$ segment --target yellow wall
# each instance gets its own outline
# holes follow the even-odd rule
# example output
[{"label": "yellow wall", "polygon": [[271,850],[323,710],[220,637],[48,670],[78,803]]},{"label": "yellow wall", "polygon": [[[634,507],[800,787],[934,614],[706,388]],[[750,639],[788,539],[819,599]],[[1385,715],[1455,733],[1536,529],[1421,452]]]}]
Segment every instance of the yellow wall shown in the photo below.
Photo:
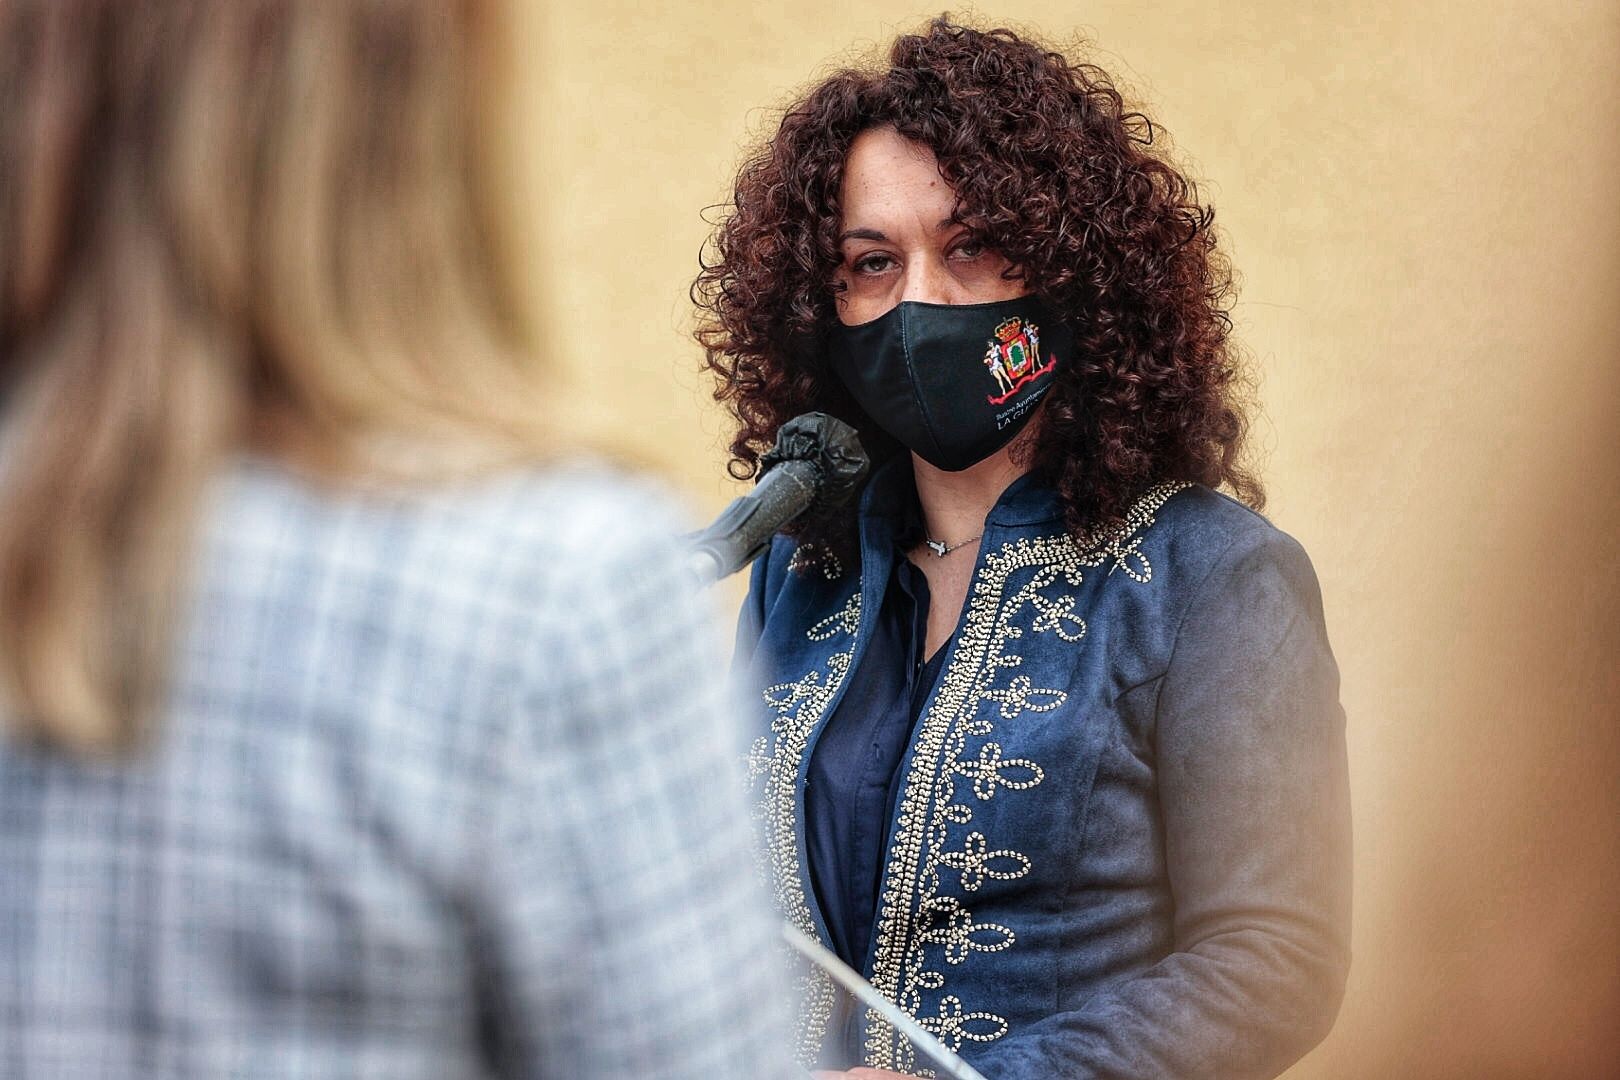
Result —
[{"label": "yellow wall", "polygon": [[[1322,579],[1349,712],[1357,845],[1356,959],[1337,1030],[1290,1077],[1599,1077],[1620,1069],[1620,663],[1620,508],[1613,419],[1620,391],[1620,7],[1591,0],[1327,4],[1264,0],[1070,2],[986,4],[978,14],[1066,40],[1081,32],[1161,124],[1205,185],[1244,281],[1238,328],[1262,375],[1272,518],[1306,543]],[[734,494],[720,467],[723,425],[697,373],[685,292],[705,230],[698,211],[723,199],[740,150],[792,90],[851,48],[867,49],[931,14],[899,2],[595,2],[520,6],[511,42],[517,76],[510,178],[526,209],[516,246],[548,356],[569,371],[567,396],[586,416],[618,416],[631,443],[665,457],[705,510]]]}]

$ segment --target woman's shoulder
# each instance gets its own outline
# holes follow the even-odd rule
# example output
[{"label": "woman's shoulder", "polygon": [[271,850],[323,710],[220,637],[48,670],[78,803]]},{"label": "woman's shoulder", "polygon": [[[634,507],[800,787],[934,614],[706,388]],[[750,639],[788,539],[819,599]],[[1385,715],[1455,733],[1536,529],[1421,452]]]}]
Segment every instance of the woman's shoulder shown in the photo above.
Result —
[{"label": "woman's shoulder", "polygon": [[1280,558],[1307,558],[1298,540],[1272,522],[1266,515],[1230,495],[1201,484],[1167,485],[1174,488],[1145,514],[1138,514],[1136,522],[1128,519],[1124,531],[1139,546],[1160,549],[1171,559],[1189,568],[1199,566],[1210,569],[1233,558],[1258,553]]},{"label": "woman's shoulder", "polygon": [[460,478],[416,481],[319,481],[262,456],[240,459],[224,480],[230,497],[267,506],[282,504],[311,516],[385,520],[397,526],[410,521],[425,529],[439,529],[491,536],[493,542],[530,537],[543,544],[592,550],[607,541],[630,536],[638,525],[648,531],[685,529],[688,519],[670,489],[650,476],[599,457],[578,457],[503,467]]},{"label": "woman's shoulder", "polygon": [[470,485],[425,493],[418,506],[426,519],[446,528],[483,530],[499,541],[525,543],[556,566],[633,559],[638,553],[669,552],[680,533],[692,528],[691,516],[671,488],[654,477],[601,459],[585,458],[510,470]]},{"label": "woman's shoulder", "polygon": [[1200,484],[1163,484],[1138,498],[1120,527],[1082,545],[1087,553],[1081,560],[1089,565],[1107,564],[1107,580],[1121,583],[1108,594],[1133,597],[1161,613],[1167,625],[1179,625],[1192,610],[1229,602],[1241,606],[1244,596],[1254,600],[1262,594],[1286,599],[1291,608],[1320,610],[1320,591],[1312,561],[1298,541],[1257,510],[1224,493]]},{"label": "woman's shoulder", "polygon": [[1184,487],[1164,502],[1150,528],[1123,546],[1152,562],[1168,593],[1178,598],[1181,610],[1231,607],[1233,615],[1257,610],[1264,605],[1310,612],[1318,622],[1321,618],[1320,586],[1311,559],[1299,541],[1260,512],[1225,493],[1197,484]]},{"label": "woman's shoulder", "polygon": [[363,578],[372,589],[433,594],[435,606],[476,606],[534,610],[559,594],[606,586],[616,579],[649,568],[657,573],[677,563],[680,534],[691,522],[676,496],[653,478],[601,460],[582,459],[506,468],[473,479],[385,488],[319,484],[277,464],[254,458],[243,463],[228,476],[212,524],[212,542],[225,561],[296,565],[311,574],[352,581]]}]

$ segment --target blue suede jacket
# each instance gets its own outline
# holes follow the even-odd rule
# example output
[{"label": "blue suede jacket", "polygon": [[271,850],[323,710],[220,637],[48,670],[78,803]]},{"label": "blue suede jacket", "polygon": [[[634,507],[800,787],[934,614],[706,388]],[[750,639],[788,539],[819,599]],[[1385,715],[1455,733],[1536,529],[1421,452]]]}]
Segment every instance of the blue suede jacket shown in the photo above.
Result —
[{"label": "blue suede jacket", "polygon": [[[1301,546],[1258,514],[1205,487],[1167,483],[1142,495],[1119,530],[1078,543],[1064,533],[1056,491],[1027,476],[1010,487],[988,516],[971,588],[940,679],[914,730],[889,818],[886,866],[864,975],[989,1078],[1230,1078],[1275,1076],[1320,1041],[1337,1013],[1348,962],[1350,840],[1344,722],[1317,582]],[[863,649],[889,573],[891,508],[911,479],[904,459],[882,470],[863,495],[859,566],[780,536],[755,568],[739,634],[740,659],[758,682],[761,730],[749,758],[770,873],[780,907],[802,929],[828,939],[806,874],[802,822],[806,768],[818,734],[851,679],[860,679]],[[823,975],[804,973],[798,1052],[807,1065],[824,1060],[847,1001]],[[927,1062],[874,1012],[860,1016],[864,1064],[925,1075]]]}]

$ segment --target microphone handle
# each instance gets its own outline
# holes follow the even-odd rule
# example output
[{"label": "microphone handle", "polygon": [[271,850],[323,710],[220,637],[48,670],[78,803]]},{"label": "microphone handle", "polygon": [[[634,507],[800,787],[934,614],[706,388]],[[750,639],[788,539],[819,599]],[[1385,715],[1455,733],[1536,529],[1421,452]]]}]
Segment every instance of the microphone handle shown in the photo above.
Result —
[{"label": "microphone handle", "polygon": [[709,527],[691,537],[692,550],[688,563],[701,584],[710,584],[739,570],[763,553],[773,535],[809,507],[815,499],[820,479],[819,469],[810,461],[786,460],[771,468],[752,491],[729,504]]}]

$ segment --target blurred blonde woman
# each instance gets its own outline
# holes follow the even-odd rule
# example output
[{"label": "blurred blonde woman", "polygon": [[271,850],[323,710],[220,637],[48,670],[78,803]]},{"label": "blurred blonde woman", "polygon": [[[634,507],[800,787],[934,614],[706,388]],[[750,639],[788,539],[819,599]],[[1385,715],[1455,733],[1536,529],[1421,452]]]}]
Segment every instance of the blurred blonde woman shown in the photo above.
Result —
[{"label": "blurred blonde woman", "polygon": [[391,0],[0,0],[0,652],[0,1073],[10,1077],[773,1076],[770,966],[750,962],[768,941],[729,771],[728,718],[706,612],[678,583],[677,516],[647,485],[601,466],[565,463],[490,250],[474,81],[500,15],[481,3]]}]

